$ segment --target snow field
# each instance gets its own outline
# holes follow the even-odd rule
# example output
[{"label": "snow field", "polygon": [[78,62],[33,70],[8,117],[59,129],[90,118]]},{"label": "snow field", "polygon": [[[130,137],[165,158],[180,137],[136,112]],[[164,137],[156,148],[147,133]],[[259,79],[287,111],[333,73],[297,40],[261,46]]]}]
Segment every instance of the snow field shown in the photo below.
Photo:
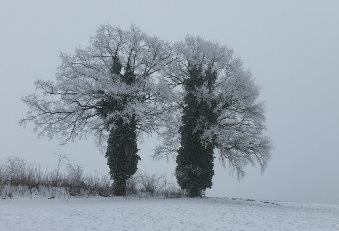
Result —
[{"label": "snow field", "polygon": [[45,198],[24,198],[4,199],[0,200],[0,231],[8,231],[39,230],[43,231],[62,230],[115,230],[119,231],[132,230],[171,230],[175,231],[184,230],[204,230],[245,231],[249,230],[286,231],[330,231],[339,230],[339,205],[312,204],[302,203],[279,202],[280,205],[267,204],[256,201],[233,200],[224,198],[192,199],[187,198],[173,199],[147,198],[96,198],[49,199]]}]

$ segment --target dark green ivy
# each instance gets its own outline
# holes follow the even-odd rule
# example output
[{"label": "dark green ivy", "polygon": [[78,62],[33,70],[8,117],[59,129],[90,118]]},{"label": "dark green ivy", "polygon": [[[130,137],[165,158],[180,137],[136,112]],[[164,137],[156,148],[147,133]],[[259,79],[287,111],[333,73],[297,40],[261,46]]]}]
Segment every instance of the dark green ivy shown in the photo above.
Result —
[{"label": "dark green ivy", "polygon": [[[137,170],[137,165],[140,158],[137,154],[138,150],[137,145],[137,123],[135,115],[131,115],[126,121],[124,118],[116,118],[111,121],[108,121],[107,127],[112,127],[109,134],[107,150],[105,155],[110,170],[110,174],[114,182],[114,196],[126,196],[126,182]],[[98,107],[99,107],[98,111],[102,117],[107,118],[110,112],[115,111],[122,111],[125,109],[126,103],[133,97],[129,95],[125,95],[118,99],[110,98],[105,99],[99,102]],[[120,76],[121,80],[127,84],[133,84],[135,81],[135,76],[128,63],[123,76],[121,73],[122,66],[118,58],[114,58],[111,72],[114,79]]]},{"label": "dark green ivy", "polygon": [[200,89],[205,85],[209,91],[211,91],[218,75],[209,68],[203,72],[203,67],[194,65],[188,68],[189,75],[183,84],[186,93],[184,99],[184,106],[182,118],[182,125],[180,129],[181,139],[181,146],[178,152],[177,159],[176,176],[178,183],[182,189],[186,190],[188,196],[193,197],[201,196],[203,191],[207,188],[211,188],[212,184],[212,178],[214,174],[213,165],[214,167],[214,160],[213,151],[215,146],[213,139],[210,141],[202,141],[202,136],[206,128],[216,123],[217,117],[213,111],[216,106],[216,100],[200,98],[195,94],[196,89]]}]

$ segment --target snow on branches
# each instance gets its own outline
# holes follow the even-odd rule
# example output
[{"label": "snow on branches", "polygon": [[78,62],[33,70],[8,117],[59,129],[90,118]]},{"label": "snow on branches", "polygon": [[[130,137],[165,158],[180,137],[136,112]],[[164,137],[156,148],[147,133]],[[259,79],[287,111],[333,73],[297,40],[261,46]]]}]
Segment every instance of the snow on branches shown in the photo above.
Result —
[{"label": "snow on branches", "polygon": [[[20,121],[24,124],[28,121],[34,122],[36,131],[37,129],[40,135],[46,135],[50,137],[57,136],[65,142],[86,136],[93,133],[101,144],[102,139],[107,139],[108,130],[115,124],[110,122],[117,118],[123,118],[127,124],[132,114],[136,116],[138,131],[151,132],[157,129],[165,100],[169,88],[165,86],[163,82],[155,79],[155,74],[172,60],[170,45],[156,37],[149,36],[142,32],[136,27],[132,25],[129,30],[123,30],[118,27],[104,25],[99,27],[95,36],[90,39],[90,44],[87,48],[75,50],[75,54],[60,54],[62,62],[58,69],[55,82],[41,80],[35,81],[36,93],[24,97],[23,101],[30,109],[25,117]],[[99,103],[108,98],[125,101],[123,109],[119,110],[108,110],[108,115],[102,117],[100,111],[105,110],[105,105]],[[126,84],[113,68],[122,68],[122,72],[131,71],[135,77],[133,83]],[[115,65],[117,61],[122,65]]]},{"label": "snow on branches", "polygon": [[[213,143],[218,157],[224,163],[228,160],[231,167],[237,170],[238,176],[243,176],[245,165],[258,163],[263,171],[270,156],[270,140],[265,135],[265,121],[263,104],[257,101],[259,91],[249,71],[245,71],[239,58],[235,58],[231,49],[198,37],[187,36],[185,40],[172,45],[156,37],[148,36],[133,25],[127,30],[107,25],[98,26],[97,34],[90,39],[89,47],[76,49],[74,54],[60,54],[61,62],[56,75],[56,81],[39,80],[35,82],[36,93],[23,97],[23,101],[30,109],[20,123],[33,122],[40,135],[60,138],[65,142],[94,134],[100,144],[107,140],[108,132],[113,128],[115,120],[122,118],[128,124],[131,117],[135,118],[138,132],[158,132],[163,143],[155,149],[155,157],[167,157],[171,154],[176,155],[180,145],[180,129],[182,125],[181,119],[185,105],[184,98],[189,76],[193,69],[216,76],[216,80],[204,84],[190,92],[198,99],[205,104],[215,104],[213,111],[217,122],[209,123],[202,116],[195,130],[204,130],[200,142]],[[122,80],[121,76],[130,71],[134,80]],[[114,102],[123,102],[123,108],[108,102]]]},{"label": "snow on branches", "polygon": [[170,151],[175,152],[179,149],[180,143],[180,136],[179,129],[182,125],[182,121],[178,119],[182,115],[184,106],[183,103],[185,92],[185,81],[189,78],[191,68],[200,68],[202,74],[209,70],[212,73],[216,73],[217,78],[212,87],[206,81],[201,88],[195,89],[192,92],[201,103],[211,104],[217,102],[213,112],[217,118],[217,122],[213,124],[206,124],[207,119],[201,118],[195,130],[203,130],[202,142],[215,144],[216,152],[219,158],[224,165],[228,159],[231,168],[236,170],[239,178],[245,175],[244,168],[248,163],[254,164],[258,163],[263,171],[266,166],[266,164],[270,157],[270,141],[268,137],[264,135],[265,127],[265,121],[263,104],[257,101],[259,90],[251,76],[250,71],[245,71],[239,58],[233,57],[233,51],[225,46],[221,46],[217,43],[206,41],[199,37],[187,36],[184,42],[175,43],[173,47],[174,55],[174,61],[165,67],[162,72],[164,77],[169,83],[177,97],[173,99],[172,104],[178,105],[178,109],[172,116],[167,115],[168,120],[164,121],[165,128],[160,135],[163,141],[156,149],[156,155],[161,156],[169,154]]}]

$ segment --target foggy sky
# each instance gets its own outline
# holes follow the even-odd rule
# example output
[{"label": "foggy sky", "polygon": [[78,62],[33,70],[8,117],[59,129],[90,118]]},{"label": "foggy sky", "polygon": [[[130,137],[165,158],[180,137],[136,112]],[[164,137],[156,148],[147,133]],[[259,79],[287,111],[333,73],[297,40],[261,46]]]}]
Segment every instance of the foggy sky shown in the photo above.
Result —
[{"label": "foggy sky", "polygon": [[[132,22],[147,33],[172,41],[183,40],[186,34],[199,35],[209,40],[217,41],[234,49],[235,55],[241,57],[246,68],[250,69],[257,83],[261,88],[260,100],[265,101],[268,133],[272,140],[273,145],[272,158],[265,172],[261,174],[259,168],[247,167],[247,177],[238,182],[236,174],[230,175],[229,168],[223,169],[216,160],[212,189],[207,191],[207,196],[223,196],[262,199],[339,203],[339,102],[339,1],[286,0],[282,1],[196,1],[172,1],[132,1],[72,1],[68,0],[50,1],[30,1],[2,0],[0,9],[0,160],[13,155],[47,166],[52,170],[55,166],[58,152],[67,154],[70,159],[79,164],[88,172],[92,172],[96,169],[103,173],[108,172],[105,159],[96,146],[92,138],[60,147],[57,140],[38,139],[30,126],[25,129],[17,124],[27,109],[20,98],[35,91],[33,84],[36,79],[55,80],[56,67],[60,65],[59,52],[72,53],[76,47],[88,45],[89,37],[94,34],[99,24],[118,25],[126,29]],[[146,137],[144,143],[140,145],[140,154],[142,159],[138,169],[152,173],[163,174],[175,181],[173,176],[175,161],[154,161],[150,158],[157,139]]]}]

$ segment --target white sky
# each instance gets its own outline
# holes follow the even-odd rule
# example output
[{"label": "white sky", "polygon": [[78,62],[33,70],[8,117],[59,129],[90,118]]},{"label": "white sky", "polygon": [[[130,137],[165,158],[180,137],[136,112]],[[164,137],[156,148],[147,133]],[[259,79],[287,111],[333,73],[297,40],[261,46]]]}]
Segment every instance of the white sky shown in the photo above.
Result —
[{"label": "white sky", "polygon": [[[46,138],[37,139],[31,127],[25,129],[19,126],[18,122],[27,109],[19,99],[34,91],[33,83],[37,78],[53,80],[56,69],[60,62],[58,56],[61,51],[71,53],[78,46],[87,46],[90,35],[94,35],[98,24],[112,24],[127,28],[130,23],[134,23],[146,32],[171,41],[182,40],[186,34],[199,35],[211,40],[217,41],[234,49],[236,55],[242,58],[246,67],[251,70],[256,81],[262,88],[261,98],[266,104],[268,132],[272,139],[274,147],[271,160],[266,171],[261,176],[259,168],[248,168],[247,175],[242,181],[238,182],[235,174],[230,176],[229,169],[223,169],[217,162],[212,190],[207,191],[207,196],[228,196],[235,197],[339,203],[339,117],[339,12],[339,2],[334,0],[314,1],[309,0],[249,1],[196,1],[125,0],[117,1],[74,1],[68,0],[50,1],[0,0],[0,159],[15,155],[51,168],[55,167],[58,152],[68,154],[69,158],[84,167],[87,172],[93,172],[96,168],[100,172],[108,172],[105,159],[91,139],[60,147],[57,140],[50,141]],[[152,161],[150,157],[156,140],[154,138],[146,140],[140,147],[142,160],[138,169],[152,173],[165,174],[174,180],[173,175],[176,161]]]}]

